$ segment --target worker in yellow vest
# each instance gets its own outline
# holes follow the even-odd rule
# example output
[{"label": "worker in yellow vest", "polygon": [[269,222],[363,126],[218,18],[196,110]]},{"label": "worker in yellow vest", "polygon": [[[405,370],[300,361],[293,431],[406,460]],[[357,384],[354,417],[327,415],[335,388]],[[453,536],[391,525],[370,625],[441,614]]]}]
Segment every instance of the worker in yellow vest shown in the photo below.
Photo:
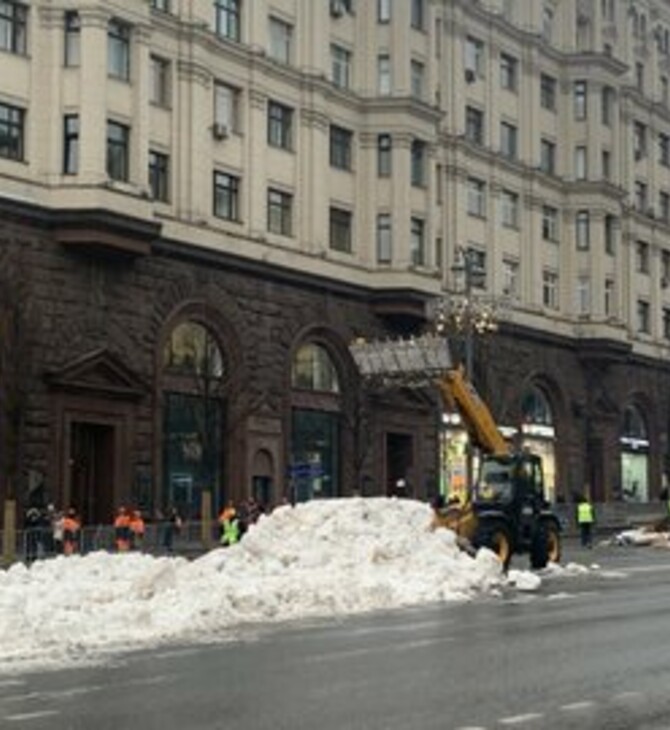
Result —
[{"label": "worker in yellow vest", "polygon": [[579,528],[582,547],[592,548],[592,542],[593,538],[592,531],[595,520],[595,511],[594,507],[586,495],[582,495],[577,506],[577,523]]}]

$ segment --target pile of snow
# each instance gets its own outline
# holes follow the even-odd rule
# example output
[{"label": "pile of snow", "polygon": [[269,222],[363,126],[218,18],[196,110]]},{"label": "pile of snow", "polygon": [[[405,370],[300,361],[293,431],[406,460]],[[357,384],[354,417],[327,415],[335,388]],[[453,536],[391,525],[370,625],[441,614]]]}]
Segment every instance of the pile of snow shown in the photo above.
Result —
[{"label": "pile of snow", "polygon": [[[309,617],[324,617],[443,601],[468,600],[478,595],[496,594],[509,583],[493,553],[483,549],[473,558],[458,549],[453,532],[444,529],[428,531],[430,508],[421,502],[381,498],[354,498],[312,502],[280,508],[254,525],[238,545],[210,552],[198,560],[131,554],[98,553],[39,561],[28,568],[20,563],[0,573],[0,665],[5,669],[26,667],[26,662],[45,664],[88,660],[103,653],[179,641],[229,639],[234,627]],[[515,570],[513,584],[526,590],[538,587],[540,579]]]},{"label": "pile of snow", "polygon": [[612,539],[613,544],[624,546],[651,546],[666,547],[670,546],[669,538],[670,534],[663,532],[657,532],[649,528],[641,528],[626,530],[616,534]]}]

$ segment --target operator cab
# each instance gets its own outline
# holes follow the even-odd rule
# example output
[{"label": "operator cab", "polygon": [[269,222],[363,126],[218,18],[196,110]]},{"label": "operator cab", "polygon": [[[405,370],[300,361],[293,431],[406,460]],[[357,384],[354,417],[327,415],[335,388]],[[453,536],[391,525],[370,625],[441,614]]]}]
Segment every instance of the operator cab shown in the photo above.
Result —
[{"label": "operator cab", "polygon": [[543,475],[540,457],[527,453],[518,455],[502,456],[485,456],[481,465],[479,481],[475,488],[475,501],[479,503],[510,505],[515,502],[523,503],[544,501]]}]

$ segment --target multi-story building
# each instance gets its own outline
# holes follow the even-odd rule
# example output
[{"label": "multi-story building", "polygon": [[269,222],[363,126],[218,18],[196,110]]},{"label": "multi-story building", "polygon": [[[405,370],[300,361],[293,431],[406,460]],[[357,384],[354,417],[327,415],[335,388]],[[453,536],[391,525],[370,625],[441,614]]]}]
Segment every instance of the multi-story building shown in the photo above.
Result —
[{"label": "multi-story building", "polygon": [[545,456],[549,497],[565,497],[588,482],[596,499],[651,499],[660,489],[669,453],[670,400],[666,392],[670,335],[670,2],[517,0],[4,0],[0,2],[0,272],[3,493],[76,504],[87,520],[106,520],[121,499],[156,508],[172,502],[197,512],[202,490],[213,493],[215,506],[254,491],[264,500],[392,491],[400,478],[417,497],[436,489],[442,466],[452,477],[459,468],[459,429],[449,426],[441,465],[436,404],[424,394],[363,388],[347,346],[354,337],[406,335],[423,329],[434,297],[452,298],[463,259],[478,270],[471,297],[508,303],[497,334],[475,339],[475,381],[503,425]]}]

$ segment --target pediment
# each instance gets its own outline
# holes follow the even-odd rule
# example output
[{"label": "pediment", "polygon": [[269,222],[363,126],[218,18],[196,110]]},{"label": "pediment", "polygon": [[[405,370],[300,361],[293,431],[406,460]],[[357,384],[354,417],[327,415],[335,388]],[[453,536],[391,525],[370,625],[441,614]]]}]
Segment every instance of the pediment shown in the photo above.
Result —
[{"label": "pediment", "polygon": [[117,356],[105,349],[100,349],[86,354],[69,362],[59,369],[47,374],[47,381],[51,388],[75,392],[82,392],[120,399],[133,400],[142,398],[147,393],[147,387],[138,375],[132,370]]}]

